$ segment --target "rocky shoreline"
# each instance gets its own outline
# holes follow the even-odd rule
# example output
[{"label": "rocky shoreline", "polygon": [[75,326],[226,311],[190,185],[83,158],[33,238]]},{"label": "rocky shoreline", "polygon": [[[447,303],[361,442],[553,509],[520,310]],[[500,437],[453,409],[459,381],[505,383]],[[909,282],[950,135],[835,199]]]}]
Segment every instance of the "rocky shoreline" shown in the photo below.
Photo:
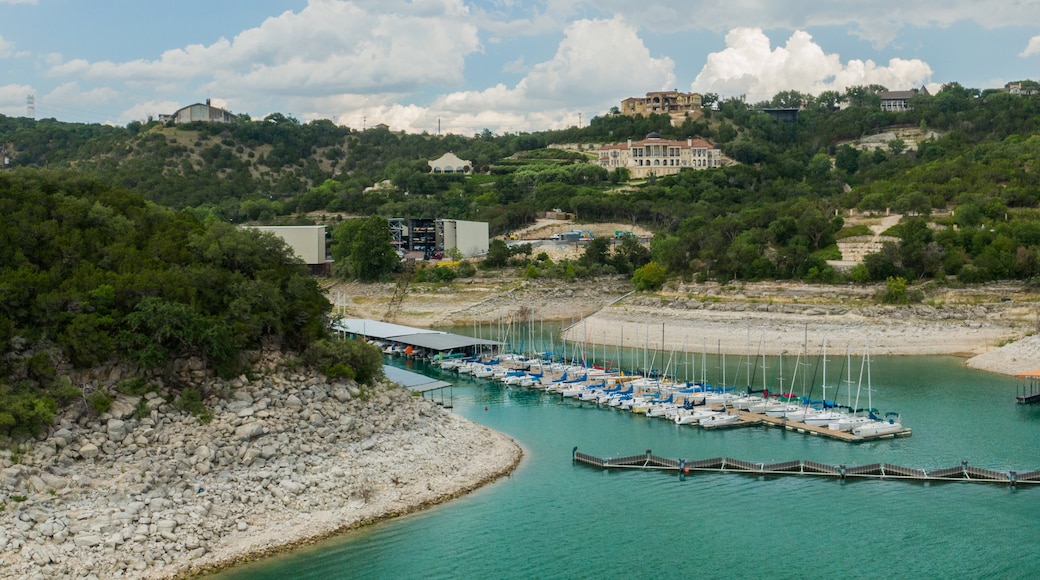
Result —
[{"label": "rocky shoreline", "polygon": [[205,375],[198,364],[183,366],[179,379],[225,397],[206,400],[214,416],[205,424],[170,404],[165,387],[141,397],[119,395],[106,413],[99,416],[80,408],[64,414],[45,436],[18,452],[0,451],[0,578],[161,578],[180,577],[223,567],[321,539],[358,526],[451,499],[510,472],[520,462],[521,448],[508,437],[466,420],[397,386],[383,385],[364,390],[351,381],[336,382],[270,360],[261,376],[223,381]]}]

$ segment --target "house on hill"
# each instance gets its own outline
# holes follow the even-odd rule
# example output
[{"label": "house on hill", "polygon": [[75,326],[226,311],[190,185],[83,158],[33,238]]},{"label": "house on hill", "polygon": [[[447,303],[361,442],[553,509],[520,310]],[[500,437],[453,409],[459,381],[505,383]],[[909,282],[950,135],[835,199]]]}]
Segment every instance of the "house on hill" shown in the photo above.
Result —
[{"label": "house on hill", "polygon": [[910,101],[914,96],[921,94],[926,96],[930,95],[926,87],[923,86],[919,89],[914,89],[902,91],[884,91],[877,93],[881,100],[881,110],[891,112],[911,110]]},{"label": "house on hill", "polygon": [[463,173],[468,174],[472,172],[472,162],[467,160],[463,160],[458,157],[452,152],[447,152],[437,159],[428,161],[428,163],[431,168],[431,173]]},{"label": "house on hill", "polygon": [[1014,95],[1034,95],[1040,93],[1040,85],[1034,81],[1022,81],[1010,82],[1005,84],[1004,91]]},{"label": "house on hill", "polygon": [[630,140],[623,144],[605,145],[599,151],[599,165],[609,171],[619,167],[624,167],[629,171],[632,178],[642,179],[651,175],[660,176],[675,174],[685,168],[696,170],[723,166],[723,158],[721,150],[705,140],[689,138],[685,141],[667,140],[654,131],[643,140],[634,142]]},{"label": "house on hill", "polygon": [[171,121],[178,124],[183,123],[199,122],[218,123],[233,123],[237,121],[237,116],[224,109],[212,106],[209,98],[204,104],[200,103],[193,104],[182,108],[171,115],[159,115],[158,120],[165,123]]},{"label": "house on hill", "polygon": [[680,124],[686,116],[698,117],[702,112],[702,96],[698,93],[682,93],[677,90],[657,91],[649,92],[643,97],[630,97],[621,101],[620,114],[632,116],[648,116],[652,114],[666,114],[671,117],[673,125]]}]

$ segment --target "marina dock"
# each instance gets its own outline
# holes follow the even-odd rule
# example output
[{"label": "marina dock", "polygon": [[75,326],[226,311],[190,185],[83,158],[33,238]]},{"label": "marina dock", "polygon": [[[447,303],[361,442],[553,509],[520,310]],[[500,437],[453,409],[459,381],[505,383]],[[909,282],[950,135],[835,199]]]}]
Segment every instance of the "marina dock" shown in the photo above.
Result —
[{"label": "marina dock", "polygon": [[823,437],[853,443],[910,436],[913,431],[909,428],[904,428],[898,432],[869,436],[856,435],[850,432],[832,430],[826,427],[810,425],[803,423],[789,420],[783,417],[774,417],[763,414],[744,411],[738,411],[741,415],[741,420],[733,425],[739,426],[743,424],[752,425],[758,425],[763,424],[768,426],[781,428],[799,433]]},{"label": "marina dock", "polygon": [[966,482],[1003,484],[1013,486],[1021,484],[1040,484],[1040,470],[1003,472],[975,467],[964,461],[959,466],[930,470],[911,468],[884,463],[876,463],[857,466],[831,465],[805,460],[797,460],[775,463],[760,463],[720,457],[696,460],[666,458],[654,455],[649,449],[644,454],[613,458],[603,458],[579,452],[575,446],[572,450],[572,463],[604,469],[634,469],[674,471],[682,478],[695,472],[738,473],[756,475],[799,475],[829,477],[839,479],[868,478],[908,480],[926,482]]},{"label": "marina dock", "polygon": [[1040,403],[1040,370],[1037,370],[1029,372],[1016,374],[1017,378],[1024,381],[1028,381],[1028,384],[1019,385],[1016,397],[1017,404],[1031,404]]}]

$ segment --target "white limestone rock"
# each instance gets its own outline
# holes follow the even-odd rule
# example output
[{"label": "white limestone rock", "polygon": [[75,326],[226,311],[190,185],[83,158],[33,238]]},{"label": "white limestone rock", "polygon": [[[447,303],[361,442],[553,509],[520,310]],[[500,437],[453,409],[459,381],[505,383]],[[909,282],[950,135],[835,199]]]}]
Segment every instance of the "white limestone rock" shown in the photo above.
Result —
[{"label": "white limestone rock", "polygon": [[91,459],[95,458],[99,455],[100,451],[98,447],[92,443],[88,443],[79,448],[79,455],[85,459]]}]

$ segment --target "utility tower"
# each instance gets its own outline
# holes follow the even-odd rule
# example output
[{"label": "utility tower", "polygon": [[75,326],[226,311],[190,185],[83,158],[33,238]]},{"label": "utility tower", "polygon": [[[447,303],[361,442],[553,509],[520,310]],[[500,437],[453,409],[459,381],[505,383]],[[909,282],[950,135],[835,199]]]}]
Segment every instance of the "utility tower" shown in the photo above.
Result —
[{"label": "utility tower", "polygon": [[29,94],[26,98],[26,115],[28,118],[35,119],[36,110],[35,103],[35,98],[33,94]]}]

